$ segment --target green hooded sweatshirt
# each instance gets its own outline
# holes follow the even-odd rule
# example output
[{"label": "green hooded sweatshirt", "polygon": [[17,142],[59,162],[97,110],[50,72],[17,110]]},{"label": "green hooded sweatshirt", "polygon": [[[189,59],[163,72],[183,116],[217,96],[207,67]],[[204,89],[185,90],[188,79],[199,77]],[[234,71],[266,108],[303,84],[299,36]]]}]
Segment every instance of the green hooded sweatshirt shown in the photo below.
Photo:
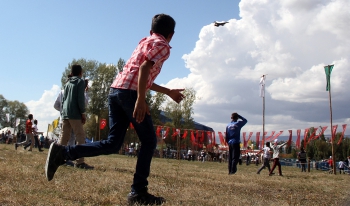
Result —
[{"label": "green hooded sweatshirt", "polygon": [[74,76],[69,78],[68,82],[65,84],[64,88],[64,92],[62,100],[62,119],[80,119],[82,118],[82,114],[85,113],[85,98],[84,94],[85,88],[85,81],[79,77],[78,76]]}]

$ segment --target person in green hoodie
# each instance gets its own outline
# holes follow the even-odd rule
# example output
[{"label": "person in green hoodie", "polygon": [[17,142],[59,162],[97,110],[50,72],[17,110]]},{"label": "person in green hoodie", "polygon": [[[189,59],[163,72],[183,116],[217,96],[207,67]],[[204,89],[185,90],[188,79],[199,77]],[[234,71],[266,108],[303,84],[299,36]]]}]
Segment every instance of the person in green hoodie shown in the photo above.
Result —
[{"label": "person in green hoodie", "polygon": [[[71,76],[67,82],[64,87],[64,91],[62,101],[62,117],[63,121],[62,130],[61,145],[67,145],[71,135],[72,129],[76,137],[76,145],[85,144],[85,133],[82,126],[86,123],[85,106],[85,94],[84,96],[85,88],[85,82],[82,78],[82,67],[79,65],[72,65],[71,70]],[[75,167],[86,169],[93,169],[93,167],[89,165],[84,162],[84,158],[80,158],[76,160]]]}]

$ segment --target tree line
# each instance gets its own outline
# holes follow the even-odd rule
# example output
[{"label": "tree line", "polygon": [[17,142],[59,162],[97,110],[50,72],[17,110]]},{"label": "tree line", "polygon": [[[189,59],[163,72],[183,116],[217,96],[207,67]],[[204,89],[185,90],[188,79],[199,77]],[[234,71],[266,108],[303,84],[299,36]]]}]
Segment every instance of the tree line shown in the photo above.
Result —
[{"label": "tree line", "polygon": [[[24,131],[25,127],[25,122],[29,113],[27,106],[23,103],[16,100],[14,101],[7,100],[4,96],[0,94],[0,128],[9,127],[15,128],[16,124],[16,119],[20,119],[19,125],[18,126],[17,131]],[[7,118],[6,114],[9,114],[9,121],[8,123]]]}]

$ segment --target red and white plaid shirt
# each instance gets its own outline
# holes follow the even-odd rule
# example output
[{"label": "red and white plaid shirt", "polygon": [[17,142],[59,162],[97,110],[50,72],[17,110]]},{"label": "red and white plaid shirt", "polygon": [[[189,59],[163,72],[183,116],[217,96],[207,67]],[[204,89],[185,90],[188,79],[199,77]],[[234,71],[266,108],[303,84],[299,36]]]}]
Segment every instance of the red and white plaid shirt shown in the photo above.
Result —
[{"label": "red and white plaid shirt", "polygon": [[137,90],[138,84],[138,79],[139,69],[142,63],[146,60],[153,61],[154,64],[150,71],[147,82],[146,89],[149,89],[160,72],[163,64],[168,58],[170,55],[170,46],[166,39],[160,34],[153,33],[151,36],[142,39],[134,51],[130,59],[126,63],[123,69],[123,71],[118,74],[111,87],[116,88],[126,89]]}]

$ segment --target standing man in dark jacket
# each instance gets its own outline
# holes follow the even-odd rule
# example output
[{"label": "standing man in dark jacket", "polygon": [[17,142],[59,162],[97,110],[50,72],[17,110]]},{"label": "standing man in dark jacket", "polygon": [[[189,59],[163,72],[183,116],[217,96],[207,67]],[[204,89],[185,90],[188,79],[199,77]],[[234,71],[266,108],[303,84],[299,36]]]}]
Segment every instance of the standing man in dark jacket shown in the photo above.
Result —
[{"label": "standing man in dark jacket", "polygon": [[301,148],[301,150],[298,154],[298,159],[301,165],[301,172],[306,172],[307,155],[304,149],[305,148]]},{"label": "standing man in dark jacket", "polygon": [[[247,120],[243,117],[236,113],[232,113],[231,118],[232,121],[227,125],[226,130],[226,142],[228,143],[229,147],[229,161],[228,165],[229,175],[231,174],[235,174],[237,170],[237,163],[239,162],[240,152],[240,133],[241,129],[247,122]],[[243,121],[238,121],[238,119],[240,119]]]},{"label": "standing man in dark jacket", "polygon": [[[85,144],[85,133],[82,126],[86,123],[85,106],[85,82],[82,78],[82,67],[79,65],[73,65],[71,69],[71,76],[67,82],[64,87],[64,91],[62,101],[62,117],[63,121],[62,130],[61,145],[67,145],[69,139],[70,139],[71,134],[72,129],[76,137],[76,145]],[[76,159],[75,167],[86,169],[93,169],[93,167],[88,165],[84,162],[84,158]]]}]

